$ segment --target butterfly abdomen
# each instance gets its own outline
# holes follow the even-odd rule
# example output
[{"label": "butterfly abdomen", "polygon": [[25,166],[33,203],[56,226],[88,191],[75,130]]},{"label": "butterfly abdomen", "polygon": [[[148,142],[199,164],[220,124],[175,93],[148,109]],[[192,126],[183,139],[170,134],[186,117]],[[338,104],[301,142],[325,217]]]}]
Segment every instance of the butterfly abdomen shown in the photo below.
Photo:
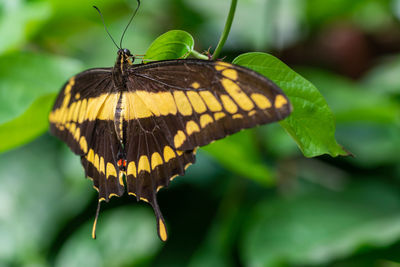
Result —
[{"label": "butterfly abdomen", "polygon": [[122,145],[124,142],[124,136],[123,125],[125,109],[124,93],[120,93],[119,96],[115,111],[114,122],[115,130],[119,140]]}]

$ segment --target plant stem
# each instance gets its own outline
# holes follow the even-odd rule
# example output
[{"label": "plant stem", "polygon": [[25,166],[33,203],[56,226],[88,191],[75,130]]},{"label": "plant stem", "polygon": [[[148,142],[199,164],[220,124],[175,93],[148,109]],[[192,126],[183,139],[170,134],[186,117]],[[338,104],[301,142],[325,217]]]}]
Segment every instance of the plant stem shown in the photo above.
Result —
[{"label": "plant stem", "polygon": [[220,53],[226,41],[230,31],[234,16],[237,4],[237,0],[232,0],[229,12],[225,25],[225,27],[219,41],[217,46],[212,57],[212,60],[217,60]]},{"label": "plant stem", "polygon": [[193,50],[189,53],[196,58],[201,59],[207,60],[209,59],[208,56],[205,55],[198,52],[199,51]]}]

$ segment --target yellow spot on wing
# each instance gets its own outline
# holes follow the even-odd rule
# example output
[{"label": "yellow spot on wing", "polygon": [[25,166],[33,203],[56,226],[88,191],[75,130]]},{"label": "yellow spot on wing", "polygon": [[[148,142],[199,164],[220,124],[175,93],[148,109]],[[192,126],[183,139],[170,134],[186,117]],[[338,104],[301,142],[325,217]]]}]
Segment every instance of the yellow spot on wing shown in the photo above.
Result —
[{"label": "yellow spot on wing", "polygon": [[78,121],[78,117],[80,109],[81,103],[81,101],[77,101],[79,102],[76,102],[76,104],[73,114],[72,120],[76,122]]},{"label": "yellow spot on wing", "polygon": [[279,109],[280,108],[284,105],[288,103],[287,99],[282,95],[277,95],[275,99],[275,103],[274,104],[275,108]]},{"label": "yellow spot on wing", "polygon": [[102,157],[100,157],[99,168],[99,172],[105,174],[105,165],[104,158]]},{"label": "yellow spot on wing", "polygon": [[165,146],[164,149],[163,153],[164,161],[167,162],[171,159],[175,158],[175,154],[172,148],[168,146]]},{"label": "yellow spot on wing", "polygon": [[217,62],[215,66],[215,68],[218,72],[219,71],[226,69],[226,68],[232,66],[228,63],[224,62],[220,61],[221,62]]},{"label": "yellow spot on wing", "polygon": [[166,241],[167,239],[167,235],[166,228],[164,223],[161,219],[160,217],[159,219],[159,223],[158,221],[159,229],[159,234],[162,241]]},{"label": "yellow spot on wing", "polygon": [[155,106],[157,106],[161,115],[166,115],[171,114],[176,115],[177,111],[177,107],[176,107],[173,95],[169,92],[161,92],[157,93],[148,93],[150,94]]},{"label": "yellow spot on wing", "polygon": [[80,93],[78,93],[75,95],[75,99],[79,99],[80,97]]},{"label": "yellow spot on wing", "polygon": [[231,117],[234,119],[243,119],[243,116],[240,114],[236,114]]},{"label": "yellow spot on wing", "polygon": [[270,100],[262,94],[254,93],[250,95],[252,99],[260,109],[264,109],[269,108],[272,106]]},{"label": "yellow spot on wing", "polygon": [[237,106],[228,95],[221,95],[220,97],[223,104],[225,110],[232,114],[234,114],[238,111],[238,107]]},{"label": "yellow spot on wing", "polygon": [[129,162],[127,169],[127,174],[128,176],[131,175],[136,178],[136,165],[134,161],[130,161],[132,162]]},{"label": "yellow spot on wing", "polygon": [[[63,100],[63,102],[61,108],[64,109],[67,107],[70,101],[71,96],[69,95],[71,94],[66,94]],[[66,116],[68,115],[66,114],[65,114]],[[66,111],[65,113],[67,113]]]},{"label": "yellow spot on wing", "polygon": [[205,114],[201,116],[200,119],[200,124],[203,129],[205,127],[209,124],[213,122],[213,120],[211,116],[207,114]]},{"label": "yellow spot on wing", "polygon": [[214,114],[214,119],[217,120],[218,120],[226,116],[224,112],[218,112]]},{"label": "yellow spot on wing", "polygon": [[95,154],[94,160],[94,164],[93,162],[95,168],[98,170],[99,170],[99,158],[98,154]]},{"label": "yellow spot on wing", "polygon": [[224,88],[239,106],[244,110],[249,111],[253,109],[254,108],[254,104],[253,103],[250,99],[241,89],[237,84],[232,81],[228,79],[222,79],[222,81],[221,82]]},{"label": "yellow spot on wing", "polygon": [[115,168],[113,164],[109,162],[108,161],[106,168],[106,174],[108,179],[111,176],[117,177],[116,169]]},{"label": "yellow spot on wing", "polygon": [[76,127],[75,123],[68,123],[67,122],[66,127],[74,137],[75,134]]},{"label": "yellow spot on wing", "polygon": [[174,91],[173,95],[174,95],[176,105],[180,113],[185,116],[192,115],[192,107],[188,99],[184,93],[185,92],[179,91]]},{"label": "yellow spot on wing", "polygon": [[181,146],[186,140],[186,136],[184,132],[180,130],[179,130],[175,136],[174,139],[174,146],[177,148]]},{"label": "yellow spot on wing", "polygon": [[115,115],[115,110],[117,105],[118,99],[119,94],[107,94],[109,95],[105,95],[105,99],[102,104],[98,114],[97,116],[95,114],[95,119],[96,117],[101,120],[113,120]]},{"label": "yellow spot on wing", "polygon": [[238,74],[236,70],[232,69],[226,69],[222,71],[222,75],[223,75],[228,78],[232,80],[237,80],[238,76]]},{"label": "yellow spot on wing", "polygon": [[200,84],[197,82],[193,82],[191,86],[192,86],[192,88],[196,89],[200,88]]},{"label": "yellow spot on wing", "polygon": [[71,121],[73,117],[75,110],[76,102],[73,102],[70,106],[68,110],[67,121]]},{"label": "yellow spot on wing", "polygon": [[90,149],[87,155],[87,161],[93,164],[94,160],[94,153],[93,149]]},{"label": "yellow spot on wing", "polygon": [[207,108],[199,94],[196,92],[190,91],[188,92],[187,93],[187,97],[188,97],[190,101],[192,106],[197,113],[202,113],[206,111],[207,109]]},{"label": "yellow spot on wing", "polygon": [[209,91],[200,91],[199,93],[200,95],[203,99],[210,111],[214,112],[223,110],[221,105],[213,94]]},{"label": "yellow spot on wing", "polygon": [[[76,128],[74,135],[74,139],[77,141],[79,141],[80,135],[80,128]],[[75,124],[71,124],[74,126],[75,126]]]},{"label": "yellow spot on wing", "polygon": [[75,84],[75,77],[71,77],[68,83],[65,88],[64,93],[65,95],[70,94],[72,88]]},{"label": "yellow spot on wing", "polygon": [[83,99],[81,102],[80,108],[79,111],[78,119],[77,119],[79,123],[81,123],[85,120],[86,116],[87,103],[87,99]]},{"label": "yellow spot on wing", "polygon": [[151,112],[152,113],[157,116],[160,116],[161,111],[160,113],[159,107],[154,100],[153,94],[151,94],[145,91],[136,91],[137,94]]},{"label": "yellow spot on wing", "polygon": [[142,172],[140,171],[145,171],[149,173],[150,173],[150,166],[149,161],[147,156],[143,155],[139,158],[138,167],[138,173]]},{"label": "yellow spot on wing", "polygon": [[151,167],[153,171],[158,165],[162,165],[163,163],[161,156],[158,152],[154,152],[151,157]]},{"label": "yellow spot on wing", "polygon": [[140,197],[140,201],[141,200],[148,203],[149,202],[148,199],[144,198],[145,197]]},{"label": "yellow spot on wing", "polygon": [[[99,117],[99,113],[107,97],[106,93],[95,98],[90,98],[88,101],[87,108],[86,119],[92,121]],[[101,119],[107,119],[111,116],[107,112],[103,112],[104,116],[105,117]],[[112,116],[111,120],[112,119],[114,114],[111,114]],[[115,105],[114,108],[115,110]]]},{"label": "yellow spot on wing", "polygon": [[87,143],[86,138],[82,136],[80,139],[79,143],[80,145],[81,150],[86,154],[87,152],[87,148],[88,150],[87,145]]},{"label": "yellow spot on wing", "polygon": [[249,112],[248,115],[248,116],[252,116],[256,114],[256,110],[253,110]]},{"label": "yellow spot on wing", "polygon": [[187,163],[184,167],[185,170],[190,166],[193,164],[189,162],[190,163]]},{"label": "yellow spot on wing", "polygon": [[126,95],[126,103],[127,111],[125,114],[125,119],[128,120],[144,118],[150,117],[152,116],[152,112],[150,110],[140,97],[138,96],[136,92],[128,92],[130,93],[125,93]]},{"label": "yellow spot on wing", "polygon": [[188,123],[187,121],[186,127],[186,131],[188,135],[190,135],[195,132],[200,132],[200,129],[197,123],[193,121],[189,121]]},{"label": "yellow spot on wing", "polygon": [[60,122],[64,124],[65,122],[66,124],[68,113],[68,109],[60,109],[60,114],[61,112],[60,116],[61,120],[60,118]]}]

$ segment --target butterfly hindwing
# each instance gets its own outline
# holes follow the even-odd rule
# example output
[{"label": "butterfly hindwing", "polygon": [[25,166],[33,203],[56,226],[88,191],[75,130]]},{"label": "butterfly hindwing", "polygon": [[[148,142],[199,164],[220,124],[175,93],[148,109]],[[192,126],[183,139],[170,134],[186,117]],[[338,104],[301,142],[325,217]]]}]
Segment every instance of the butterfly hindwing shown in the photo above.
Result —
[{"label": "butterfly hindwing", "polygon": [[[127,173],[127,190],[130,194],[135,195],[138,199],[143,198],[144,200],[151,201],[155,198],[155,193],[162,187],[168,186],[170,179],[177,175],[183,175],[187,165],[195,162],[194,150],[181,151],[176,150],[169,145],[164,129],[160,126],[155,118],[148,118],[141,120],[131,120],[125,122],[127,137],[126,143]],[[128,113],[133,107],[128,103],[126,109]]]},{"label": "butterfly hindwing", "polygon": [[246,68],[226,63],[200,60],[174,60],[153,63],[132,67],[128,84],[130,102],[139,103],[140,112],[133,109],[130,115],[132,119],[144,119],[153,118],[162,129],[170,145],[178,150],[187,150],[202,146],[245,128],[253,127],[257,125],[281,120],[290,114],[291,107],[287,98],[281,90],[272,82],[259,74]]},{"label": "butterfly hindwing", "polygon": [[98,120],[96,122],[93,140],[94,141],[91,145],[87,154],[80,158],[85,170],[85,175],[93,180],[93,185],[99,193],[99,200],[103,200],[108,201],[113,196],[121,196],[124,192],[124,185],[122,176],[117,165],[117,153],[120,149],[120,144],[114,130],[114,126],[112,121],[102,121]]}]

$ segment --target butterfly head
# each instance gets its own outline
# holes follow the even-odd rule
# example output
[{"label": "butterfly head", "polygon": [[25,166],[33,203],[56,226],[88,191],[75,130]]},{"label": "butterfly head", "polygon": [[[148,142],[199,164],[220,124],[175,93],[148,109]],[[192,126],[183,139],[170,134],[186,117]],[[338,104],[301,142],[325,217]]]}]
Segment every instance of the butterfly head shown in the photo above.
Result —
[{"label": "butterfly head", "polygon": [[125,48],[126,49],[119,49],[118,52],[118,56],[122,62],[127,62],[131,65],[132,65],[135,59],[133,55],[131,54],[130,50]]}]

